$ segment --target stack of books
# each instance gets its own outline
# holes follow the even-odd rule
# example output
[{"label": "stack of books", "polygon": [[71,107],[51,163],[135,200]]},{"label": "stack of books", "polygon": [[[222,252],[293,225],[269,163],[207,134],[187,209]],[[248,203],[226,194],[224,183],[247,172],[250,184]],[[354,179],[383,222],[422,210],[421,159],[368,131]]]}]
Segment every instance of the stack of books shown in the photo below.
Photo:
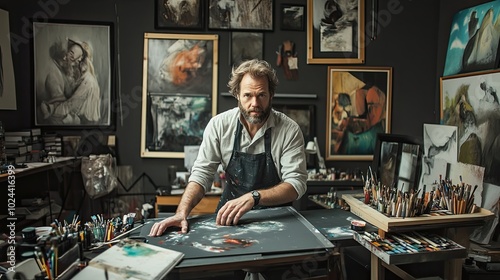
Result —
[{"label": "stack of books", "polygon": [[17,131],[9,131],[5,132],[5,151],[8,161],[17,164],[28,162],[40,161],[40,151],[42,150],[41,135],[41,128],[32,128],[30,129],[25,129]]},{"label": "stack of books", "polygon": [[54,133],[46,133],[42,136],[44,145],[44,149],[49,155],[56,156],[61,156],[63,155],[62,146],[62,136],[58,134]]}]

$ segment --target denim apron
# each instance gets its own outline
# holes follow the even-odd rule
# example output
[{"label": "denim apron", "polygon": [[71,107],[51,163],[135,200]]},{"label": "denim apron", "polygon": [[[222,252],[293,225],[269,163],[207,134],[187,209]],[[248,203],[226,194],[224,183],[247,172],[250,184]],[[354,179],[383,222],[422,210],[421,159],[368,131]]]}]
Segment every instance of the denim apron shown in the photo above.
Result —
[{"label": "denim apron", "polygon": [[[231,158],[225,171],[226,179],[226,184],[215,213],[230,200],[237,198],[253,190],[268,188],[278,184],[281,181],[278,175],[271,153],[271,129],[269,128],[265,133],[265,152],[258,154],[251,154],[240,152],[240,144],[242,129],[243,127],[239,120],[238,123]],[[258,205],[252,209],[266,208]]]}]

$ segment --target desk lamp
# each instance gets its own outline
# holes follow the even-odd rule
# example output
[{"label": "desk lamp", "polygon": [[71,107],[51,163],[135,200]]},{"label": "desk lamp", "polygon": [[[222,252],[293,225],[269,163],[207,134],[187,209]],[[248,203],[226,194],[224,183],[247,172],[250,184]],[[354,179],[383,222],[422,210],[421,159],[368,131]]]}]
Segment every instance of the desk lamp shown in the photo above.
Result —
[{"label": "desk lamp", "polygon": [[308,154],[316,154],[317,160],[318,160],[318,164],[320,171],[324,169],[326,173],[326,167],[325,162],[322,156],[321,157],[321,152],[317,141],[317,137],[314,137],[314,141],[309,141],[306,147],[305,152]]}]

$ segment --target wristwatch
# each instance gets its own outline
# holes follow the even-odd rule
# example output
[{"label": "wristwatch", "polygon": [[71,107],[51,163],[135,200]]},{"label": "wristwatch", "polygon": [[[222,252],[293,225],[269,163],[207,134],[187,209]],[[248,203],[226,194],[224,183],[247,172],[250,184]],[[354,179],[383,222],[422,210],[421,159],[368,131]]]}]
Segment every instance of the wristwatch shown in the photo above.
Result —
[{"label": "wristwatch", "polygon": [[260,194],[257,190],[253,190],[251,193],[254,200],[254,207],[258,205],[260,200]]}]

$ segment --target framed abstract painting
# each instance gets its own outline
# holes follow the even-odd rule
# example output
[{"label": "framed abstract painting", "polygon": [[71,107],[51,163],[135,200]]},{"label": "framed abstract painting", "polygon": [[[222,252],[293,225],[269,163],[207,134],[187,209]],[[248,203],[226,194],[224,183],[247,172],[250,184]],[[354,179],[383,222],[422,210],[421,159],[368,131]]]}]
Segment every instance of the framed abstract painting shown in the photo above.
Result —
[{"label": "framed abstract painting", "polygon": [[316,126],[315,128],[316,118],[315,105],[295,105],[289,104],[273,103],[273,108],[278,111],[282,112],[294,120],[300,127],[304,137],[305,144],[313,140],[316,135]]},{"label": "framed abstract painting", "polygon": [[141,132],[141,157],[172,158],[184,158],[184,146],[199,145],[202,139],[204,129],[209,120],[216,112],[217,101],[218,45],[218,35],[144,33],[143,88],[142,119]]},{"label": "framed abstract painting", "polygon": [[281,4],[281,30],[302,31],[305,29],[305,17],[306,19],[305,7],[304,5],[290,4]]},{"label": "framed abstract painting", "polygon": [[255,59],[263,59],[264,55],[264,34],[260,32],[231,32],[231,66],[237,66],[246,60]]},{"label": "framed abstract painting", "polygon": [[205,2],[202,0],[175,1],[163,0],[155,0],[155,27],[158,29],[183,29],[202,30],[204,27],[204,6]]},{"label": "framed abstract painting", "polygon": [[307,64],[360,64],[364,63],[365,57],[365,0],[340,1],[326,0],[307,0]]},{"label": "framed abstract painting", "polygon": [[327,145],[325,159],[330,160],[372,160],[378,133],[389,133],[391,128],[392,77],[392,67],[342,67],[328,66],[328,85],[326,141]]},{"label": "framed abstract painting", "polygon": [[208,28],[211,29],[225,30],[268,31],[273,31],[273,27],[274,1],[270,0],[236,0],[230,1],[212,0],[208,0],[209,4],[208,11]]},{"label": "framed abstract painting", "polygon": [[443,77],[440,80],[440,123],[444,125],[456,126],[458,130],[458,161],[464,163],[476,165],[485,167],[484,174],[484,182],[496,185],[500,185],[500,174],[498,171],[500,167],[500,158],[496,155],[500,154],[500,109],[498,93],[500,92],[500,86],[498,82],[500,79],[500,70],[493,70],[469,73]]},{"label": "framed abstract painting", "polygon": [[500,59],[499,52],[500,34],[500,30],[497,26],[497,20],[500,15],[500,0],[496,0],[459,11],[454,16],[452,21],[448,46],[446,56],[443,76],[447,76],[477,71],[490,70],[498,68]]}]

